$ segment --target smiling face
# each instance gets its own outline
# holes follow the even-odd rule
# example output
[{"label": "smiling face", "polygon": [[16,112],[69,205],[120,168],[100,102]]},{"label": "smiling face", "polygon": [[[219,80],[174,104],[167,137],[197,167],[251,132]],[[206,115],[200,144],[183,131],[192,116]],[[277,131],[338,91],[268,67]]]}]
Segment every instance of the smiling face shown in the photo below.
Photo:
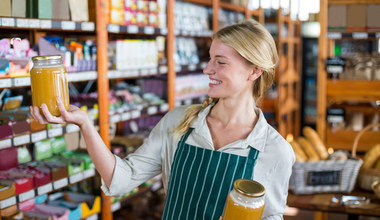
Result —
[{"label": "smiling face", "polygon": [[250,64],[231,47],[222,43],[219,39],[214,39],[211,45],[210,52],[210,59],[203,72],[208,75],[210,80],[209,85],[208,96],[212,98],[238,98],[242,96],[250,95],[253,97],[252,93],[254,80],[261,74],[254,65]]}]

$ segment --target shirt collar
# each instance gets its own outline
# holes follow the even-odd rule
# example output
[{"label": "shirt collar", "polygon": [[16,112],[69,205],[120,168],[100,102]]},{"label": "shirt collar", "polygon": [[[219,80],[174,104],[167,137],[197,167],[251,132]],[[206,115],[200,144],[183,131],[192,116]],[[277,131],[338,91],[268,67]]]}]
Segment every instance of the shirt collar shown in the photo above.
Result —
[{"label": "shirt collar", "polygon": [[[262,111],[258,108],[255,107],[255,111],[258,116],[258,119],[256,124],[254,128],[248,136],[247,138],[242,141],[242,147],[246,147],[248,145],[256,149],[261,152],[265,150],[264,149],[266,143],[269,126],[264,116]],[[198,117],[197,117],[191,122],[190,127],[194,128],[194,131],[199,134],[202,134],[208,136],[209,134],[211,139],[211,135],[207,125],[206,118],[211,108],[214,104],[210,104],[210,105],[203,109],[198,113]]]}]

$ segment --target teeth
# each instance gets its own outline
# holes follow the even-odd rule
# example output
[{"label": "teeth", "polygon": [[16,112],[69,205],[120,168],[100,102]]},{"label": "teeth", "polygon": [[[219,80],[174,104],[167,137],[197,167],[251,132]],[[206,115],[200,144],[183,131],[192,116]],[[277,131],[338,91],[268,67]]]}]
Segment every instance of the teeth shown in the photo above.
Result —
[{"label": "teeth", "polygon": [[217,81],[217,80],[210,79],[210,83],[216,85],[221,84],[221,81]]}]

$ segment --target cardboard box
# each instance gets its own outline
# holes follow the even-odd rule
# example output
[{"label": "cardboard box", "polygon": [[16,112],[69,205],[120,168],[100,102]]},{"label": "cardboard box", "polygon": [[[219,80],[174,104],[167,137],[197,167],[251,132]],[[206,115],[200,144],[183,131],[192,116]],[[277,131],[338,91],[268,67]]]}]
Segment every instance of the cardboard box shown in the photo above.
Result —
[{"label": "cardboard box", "polygon": [[41,213],[46,214],[53,217],[54,220],[65,220],[69,219],[69,211],[66,209],[62,207],[54,206],[43,204],[36,204],[34,208],[31,210]]},{"label": "cardboard box", "polygon": [[70,20],[69,2],[68,0],[52,0],[52,19],[65,20]]},{"label": "cardboard box", "polygon": [[54,200],[49,200],[48,203],[49,205],[58,206],[62,207],[68,210],[69,210],[69,219],[72,220],[80,220],[82,215],[81,204],[69,202],[67,201],[62,197],[63,198],[57,198]]},{"label": "cardboard box", "polygon": [[17,167],[18,163],[17,154],[17,149],[13,147],[9,148],[8,148],[1,150],[0,151],[0,170],[9,170],[9,169]]},{"label": "cardboard box", "polygon": [[15,195],[15,186],[13,181],[5,179],[0,179],[0,200],[2,200],[6,199]]},{"label": "cardboard box", "polygon": [[26,1],[28,0],[12,0],[12,17],[26,17]]},{"label": "cardboard box", "polygon": [[328,8],[328,29],[331,30],[345,30],[346,25],[347,11],[347,6],[345,5],[330,5]]},{"label": "cardboard box", "polygon": [[9,17],[12,15],[11,10],[11,0],[1,0],[0,3],[0,16],[4,16]]},{"label": "cardboard box", "polygon": [[82,213],[82,218],[85,218],[92,215],[100,212],[101,204],[100,196],[88,195],[84,194],[72,193],[67,192],[66,194],[65,192],[65,200],[73,202],[81,205]]},{"label": "cardboard box", "polygon": [[44,19],[52,19],[52,0],[36,0],[37,4],[37,7],[35,7],[36,13],[37,11],[37,18]]},{"label": "cardboard box", "polygon": [[366,20],[367,16],[366,15],[367,9],[367,5],[348,5],[347,8],[347,28],[345,29],[352,31],[365,31],[366,24]]},{"label": "cardboard box", "polygon": [[66,144],[66,147],[68,151],[74,150],[78,149],[79,145],[80,136],[79,132],[74,132],[72,133],[65,133],[64,136]]},{"label": "cardboard box", "polygon": [[9,217],[17,213],[18,209],[17,210],[17,205],[13,205],[11,206],[0,210],[1,217]]},{"label": "cardboard box", "polygon": [[89,20],[88,5],[88,0],[69,0],[70,12],[71,16],[71,20],[76,21],[87,21]]},{"label": "cardboard box", "polygon": [[380,4],[375,4],[373,5],[368,5],[367,8],[367,28],[370,29],[380,29]]},{"label": "cardboard box", "polygon": [[15,192],[17,195],[28,191],[34,189],[34,176],[30,174],[25,174],[17,171],[9,170],[8,175],[8,179],[13,180],[15,185]]}]

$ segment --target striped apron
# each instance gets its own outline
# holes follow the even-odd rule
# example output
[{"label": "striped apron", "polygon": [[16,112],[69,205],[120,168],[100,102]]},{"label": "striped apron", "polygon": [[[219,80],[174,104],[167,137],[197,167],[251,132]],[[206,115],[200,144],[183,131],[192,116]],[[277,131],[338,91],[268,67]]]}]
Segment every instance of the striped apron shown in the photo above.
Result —
[{"label": "striped apron", "polygon": [[182,220],[219,219],[223,212],[228,193],[232,190],[234,181],[242,178],[249,179],[253,179],[253,171],[259,152],[253,148],[250,149],[249,157],[245,157],[227,153],[211,150],[189,145],[185,143],[193,128],[190,128],[185,135],[182,136],[175,153],[170,175],[168,191],[163,214],[162,219],[167,220]]}]

